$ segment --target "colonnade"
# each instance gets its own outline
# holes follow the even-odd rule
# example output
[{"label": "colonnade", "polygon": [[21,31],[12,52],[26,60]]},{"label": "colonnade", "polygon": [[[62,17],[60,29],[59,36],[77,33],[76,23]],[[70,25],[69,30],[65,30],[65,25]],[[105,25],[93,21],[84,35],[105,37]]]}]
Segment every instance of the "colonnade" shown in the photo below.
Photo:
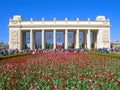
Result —
[{"label": "colonnade", "polygon": [[[54,30],[49,30],[50,32],[52,31],[53,33],[53,49],[56,49],[56,43],[57,45],[56,37],[56,33],[59,32],[64,32],[64,38],[63,36],[64,40],[64,49],[68,49],[68,37],[69,39],[68,34],[68,32],[73,32],[74,34],[74,47],[75,49],[79,49],[80,47],[80,39],[79,41],[80,34],[78,33],[83,32],[83,36],[84,36],[83,38],[84,48],[91,49],[91,38],[92,40],[93,45],[94,43],[94,48],[97,48],[97,40],[98,34],[97,36],[98,30],[89,30],[91,29],[85,30],[79,30],[81,29],[72,30],[66,29],[62,30],[52,29]],[[18,34],[20,34],[19,37],[20,35],[19,41],[20,39],[19,43],[20,41],[20,47],[18,48],[23,49],[25,49],[26,38],[26,34],[24,33],[29,32],[30,32],[30,49],[33,49],[31,50],[35,49],[35,38],[36,34],[34,33],[38,32],[36,31],[41,32],[41,41],[42,49],[46,49],[46,32],[49,31],[44,29],[40,30],[31,30],[33,29],[30,30],[25,32],[24,30],[19,30],[22,31]],[[91,36],[91,31],[92,33],[92,39]]]}]

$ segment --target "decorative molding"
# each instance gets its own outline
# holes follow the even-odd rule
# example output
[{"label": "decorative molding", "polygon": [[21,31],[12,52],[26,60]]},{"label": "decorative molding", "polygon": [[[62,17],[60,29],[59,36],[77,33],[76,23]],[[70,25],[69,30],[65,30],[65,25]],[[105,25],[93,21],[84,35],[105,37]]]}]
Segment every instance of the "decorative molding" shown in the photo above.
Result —
[{"label": "decorative molding", "polygon": [[17,24],[19,22],[17,21],[12,21],[12,24]]},{"label": "decorative molding", "polygon": [[28,25],[9,25],[9,28],[32,28],[30,27],[35,28],[39,28],[43,27],[41,28],[52,27],[84,27],[89,28],[87,27],[91,28],[95,27],[93,28],[102,28],[100,27],[106,28],[110,28],[110,26],[108,25],[90,25],[92,24],[84,25],[78,25],[80,24],[72,25],[56,25],[58,24],[50,25],[43,25],[45,24],[39,25],[30,24]]},{"label": "decorative molding", "polygon": [[108,42],[109,40],[109,30],[103,30],[102,37],[102,41],[104,42]]}]

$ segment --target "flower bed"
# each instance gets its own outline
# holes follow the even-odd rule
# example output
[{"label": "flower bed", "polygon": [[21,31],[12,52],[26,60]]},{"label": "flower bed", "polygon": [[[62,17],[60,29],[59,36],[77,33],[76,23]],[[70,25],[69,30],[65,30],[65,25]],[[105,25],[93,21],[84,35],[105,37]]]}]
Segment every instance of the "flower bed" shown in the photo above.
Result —
[{"label": "flower bed", "polygon": [[66,53],[60,52],[53,52],[51,53],[43,53],[31,55],[21,56],[3,60],[0,61],[0,88],[3,90],[29,90],[27,89],[33,90],[31,89],[40,90],[88,90],[92,90],[90,89],[99,90],[119,90],[120,88],[120,60],[118,59],[104,56],[86,53],[70,53],[64,52]]},{"label": "flower bed", "polygon": [[110,53],[106,53],[100,52],[90,51],[89,54],[93,54],[97,55],[108,56],[113,58],[117,58],[120,59],[120,54]]},{"label": "flower bed", "polygon": [[31,53],[23,53],[21,54],[9,54],[11,55],[7,54],[9,55],[4,55],[0,56],[0,60],[8,58],[10,58],[22,56],[30,54]]}]

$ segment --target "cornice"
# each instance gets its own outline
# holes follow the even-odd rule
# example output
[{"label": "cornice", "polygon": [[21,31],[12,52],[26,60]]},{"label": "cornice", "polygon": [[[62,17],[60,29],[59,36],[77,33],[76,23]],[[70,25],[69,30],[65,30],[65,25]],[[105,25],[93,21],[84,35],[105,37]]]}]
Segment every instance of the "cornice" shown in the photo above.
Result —
[{"label": "cornice", "polygon": [[106,27],[110,28],[110,25],[91,25],[87,24],[89,25],[10,25],[7,27],[12,28],[12,27],[17,28],[39,28],[52,27],[87,27],[85,28],[90,27]]}]

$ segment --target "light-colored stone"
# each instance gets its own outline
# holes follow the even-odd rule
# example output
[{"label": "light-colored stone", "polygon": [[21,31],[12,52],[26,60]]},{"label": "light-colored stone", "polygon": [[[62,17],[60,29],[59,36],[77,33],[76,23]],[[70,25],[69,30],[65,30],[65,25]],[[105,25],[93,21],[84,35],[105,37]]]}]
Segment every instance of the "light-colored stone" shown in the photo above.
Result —
[{"label": "light-colored stone", "polygon": [[42,31],[42,49],[45,49],[45,32],[43,28]]},{"label": "light-colored stone", "polygon": [[74,44],[75,44],[75,48],[79,48],[79,38],[78,29],[80,32],[84,32],[87,34],[84,34],[84,44],[87,45],[86,48],[91,49],[90,35],[90,31],[91,32],[95,31],[96,34],[92,37],[94,37],[94,46],[97,48],[109,47],[110,49],[110,20],[105,18],[105,16],[97,16],[95,21],[93,21],[89,19],[85,21],[79,20],[79,18],[78,18],[75,20],[68,20],[66,17],[65,20],[57,20],[54,18],[53,20],[49,20],[49,21],[42,18],[42,20],[38,21],[31,19],[29,20],[31,21],[24,21],[22,20],[22,16],[18,15],[16,15],[13,17],[14,18],[9,20],[9,48],[12,49],[16,49],[16,48],[20,49],[24,49],[25,47],[25,41],[26,39],[24,33],[26,32],[30,32],[30,47],[31,49],[35,49],[35,36],[34,32],[40,31],[41,33],[42,31],[42,49],[45,49],[45,32],[49,31],[53,31],[53,36],[54,50],[56,47],[56,32],[59,31],[65,32],[65,43],[64,48],[67,49],[68,49],[68,34],[69,30],[70,30],[75,33]]},{"label": "light-colored stone", "polygon": [[87,33],[87,49],[91,49],[90,40],[90,30],[88,30]]},{"label": "light-colored stone", "polygon": [[33,30],[31,28],[30,33],[30,49],[33,50],[33,36],[34,38],[33,34]]},{"label": "light-colored stone", "polygon": [[79,49],[79,29],[77,29],[76,36],[76,49]]},{"label": "light-colored stone", "polygon": [[53,33],[53,49],[56,49],[56,30],[54,28]]},{"label": "light-colored stone", "polygon": [[68,49],[68,30],[66,28],[65,33],[65,49]]}]

